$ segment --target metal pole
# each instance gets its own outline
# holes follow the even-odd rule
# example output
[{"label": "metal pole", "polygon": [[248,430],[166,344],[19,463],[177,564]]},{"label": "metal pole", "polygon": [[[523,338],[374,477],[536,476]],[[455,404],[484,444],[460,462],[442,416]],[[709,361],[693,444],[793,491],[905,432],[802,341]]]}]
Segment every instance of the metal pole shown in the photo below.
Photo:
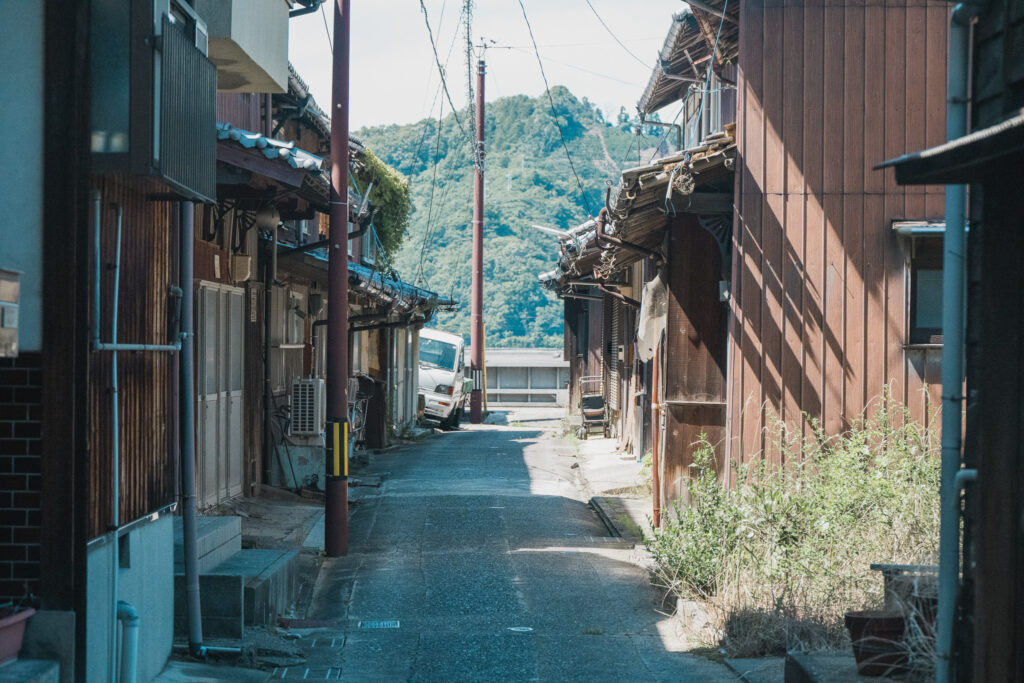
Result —
[{"label": "metal pole", "polygon": [[200,604],[196,515],[195,436],[194,410],[195,406],[193,310],[193,232],[194,204],[188,200],[180,203],[179,231],[180,285],[182,292],[181,326],[182,344],[180,355],[179,394],[181,466],[182,470],[182,493],[181,498],[183,537],[183,560],[185,577],[189,648],[192,656],[200,656],[203,640]]},{"label": "metal pole", "polygon": [[479,425],[482,421],[483,347],[484,342],[483,321],[483,233],[484,207],[484,91],[485,61],[480,59],[477,66],[476,119],[477,142],[476,171],[474,178],[473,244],[472,261],[471,326],[471,367],[474,383],[474,387],[470,395],[470,423]]},{"label": "metal pole", "polygon": [[661,510],[660,467],[660,402],[659,382],[660,360],[660,339],[654,350],[652,369],[652,388],[651,411],[652,439],[652,500],[653,504],[652,517],[652,524],[655,529],[660,528]]},{"label": "metal pole", "polygon": [[[941,463],[940,498],[941,502],[936,653],[936,681],[943,683],[955,679],[953,649],[957,601],[960,583],[959,551],[960,541],[959,491],[953,484],[961,465],[961,416],[963,403],[964,309],[966,190],[964,185],[947,185],[945,189],[945,221],[943,267],[942,331],[943,335],[942,368]],[[957,4],[951,16],[947,81],[947,140],[954,140],[967,134],[968,75],[971,13],[966,4]]]},{"label": "metal pole", "polygon": [[349,146],[348,131],[350,0],[335,0],[334,20],[333,82],[331,116],[331,191],[329,227],[328,321],[327,384],[327,452],[325,498],[325,550],[328,557],[344,556],[348,553],[347,410],[348,355],[348,224],[349,220],[348,191]]}]

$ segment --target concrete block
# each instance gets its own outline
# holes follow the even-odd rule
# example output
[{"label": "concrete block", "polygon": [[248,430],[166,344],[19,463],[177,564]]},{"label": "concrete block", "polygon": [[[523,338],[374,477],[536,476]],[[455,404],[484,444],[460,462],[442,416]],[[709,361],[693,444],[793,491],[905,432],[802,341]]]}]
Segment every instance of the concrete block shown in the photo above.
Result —
[{"label": "concrete block", "polygon": [[60,679],[60,666],[58,662],[50,660],[18,659],[0,667],[0,683],[58,683]]},{"label": "concrete block", "polygon": [[297,552],[269,549],[246,549],[237,553],[213,570],[211,574],[236,576],[244,579],[244,624],[249,625],[262,625],[274,622],[277,615],[287,610],[297,593],[298,573],[298,556]]},{"label": "concrete block", "polygon": [[[241,549],[241,518],[236,516],[198,516],[197,521],[197,547],[199,559],[199,574],[205,574]],[[174,517],[174,558],[176,575],[184,572],[183,557],[183,534],[181,517]]]},{"label": "concrete block", "polygon": [[[242,638],[244,616],[243,577],[236,575],[200,575],[200,605],[204,637]],[[182,636],[187,635],[188,619],[186,599],[185,580],[184,575],[176,575],[174,579],[175,589],[175,603],[174,616],[175,634]]]},{"label": "concrete block", "polygon": [[75,640],[75,615],[73,611],[39,610],[27,622],[24,640],[20,656],[29,660],[55,660],[59,662],[60,683],[72,683],[74,674]]}]

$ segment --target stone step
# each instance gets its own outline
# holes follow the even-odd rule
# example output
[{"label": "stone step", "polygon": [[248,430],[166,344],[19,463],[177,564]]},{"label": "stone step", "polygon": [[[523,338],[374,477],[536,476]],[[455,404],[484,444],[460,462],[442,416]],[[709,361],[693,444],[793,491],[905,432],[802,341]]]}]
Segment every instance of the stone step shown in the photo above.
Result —
[{"label": "stone step", "polygon": [[[199,575],[205,574],[241,550],[241,516],[198,516],[197,521],[197,547],[199,559]],[[174,520],[174,557],[176,574],[184,572],[183,559],[183,542],[182,519],[179,515]]]},{"label": "stone step", "polygon": [[[292,551],[257,549],[246,549],[237,552],[215,567],[200,575],[200,600],[204,637],[241,638],[245,626],[272,624],[278,615],[287,611],[297,595],[299,570],[297,553]],[[187,634],[187,619],[184,574],[177,573],[175,577],[175,633],[181,635]]]}]

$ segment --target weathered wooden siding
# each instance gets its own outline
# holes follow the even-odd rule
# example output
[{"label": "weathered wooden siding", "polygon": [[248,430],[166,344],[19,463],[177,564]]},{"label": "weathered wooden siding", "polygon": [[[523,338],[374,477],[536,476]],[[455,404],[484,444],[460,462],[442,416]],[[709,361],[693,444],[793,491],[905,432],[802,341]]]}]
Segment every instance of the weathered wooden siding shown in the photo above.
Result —
[{"label": "weathered wooden siding", "polygon": [[719,301],[718,283],[721,277],[721,257],[718,245],[710,233],[701,228],[695,215],[684,214],[672,221],[669,230],[669,253],[673,254],[668,267],[668,298],[662,391],[665,432],[661,472],[663,501],[667,502],[683,497],[695,445],[703,436],[716,447],[724,441],[726,414],[726,363],[728,308]]},{"label": "weathered wooden siding", "polygon": [[217,93],[217,121],[222,122],[227,122],[239,128],[253,132],[263,133],[264,128],[263,121],[263,101],[264,95],[255,93]]},{"label": "weathered wooden siding", "polygon": [[[155,188],[138,179],[98,178],[93,186],[102,193],[101,294],[101,341],[110,342],[113,305],[113,272],[108,266],[114,263],[116,238],[116,214],[112,204],[123,206],[118,335],[118,342],[161,344],[169,342],[170,314],[169,284],[177,284],[177,203],[147,200]],[[176,356],[168,353],[118,353],[120,472],[120,524],[128,523],[173,502],[175,493],[177,404],[174,399]],[[90,395],[90,463],[89,538],[103,534],[112,522],[112,447],[111,352],[90,353],[89,373]]]},{"label": "weathered wooden siding", "polygon": [[905,353],[907,292],[904,257],[890,224],[896,219],[942,219],[942,187],[897,187],[892,171],[873,172],[874,163],[943,141],[948,5],[940,0],[800,2],[788,0],[747,0],[742,7],[740,29],[737,184],[733,252],[729,452],[736,458],[748,457],[765,449],[764,424],[774,416],[806,429],[805,412],[834,434],[852,423],[891,383],[895,397],[910,404],[914,418],[923,420],[929,403],[926,384],[932,380],[935,351]]}]

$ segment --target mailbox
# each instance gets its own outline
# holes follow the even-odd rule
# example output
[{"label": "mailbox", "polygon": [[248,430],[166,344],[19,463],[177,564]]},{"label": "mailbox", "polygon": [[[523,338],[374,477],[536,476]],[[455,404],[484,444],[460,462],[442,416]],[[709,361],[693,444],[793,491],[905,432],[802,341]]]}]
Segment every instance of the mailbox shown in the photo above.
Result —
[{"label": "mailbox", "polygon": [[12,358],[18,356],[18,310],[20,273],[8,270],[0,269],[0,358]]}]

